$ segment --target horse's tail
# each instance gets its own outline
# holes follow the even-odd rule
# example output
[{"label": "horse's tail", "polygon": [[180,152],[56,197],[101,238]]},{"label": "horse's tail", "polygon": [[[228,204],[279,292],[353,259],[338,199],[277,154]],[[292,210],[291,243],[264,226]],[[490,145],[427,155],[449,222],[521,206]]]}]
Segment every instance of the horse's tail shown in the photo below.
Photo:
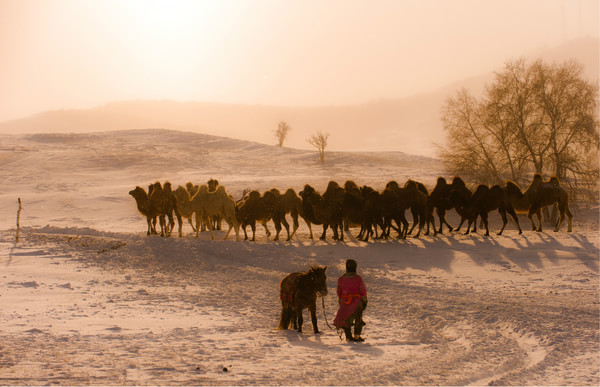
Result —
[{"label": "horse's tail", "polygon": [[289,307],[283,307],[282,310],[279,323],[277,327],[278,330],[286,330],[289,328],[291,320],[291,308]]}]

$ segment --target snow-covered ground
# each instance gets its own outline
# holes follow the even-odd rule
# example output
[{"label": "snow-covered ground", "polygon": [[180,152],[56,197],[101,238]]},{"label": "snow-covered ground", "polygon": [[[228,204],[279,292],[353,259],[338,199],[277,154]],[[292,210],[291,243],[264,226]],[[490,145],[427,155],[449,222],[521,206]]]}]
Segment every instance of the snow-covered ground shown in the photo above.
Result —
[{"label": "snow-covered ground", "polygon": [[[35,385],[44,384],[199,385],[600,385],[599,252],[598,206],[574,208],[574,232],[531,232],[526,217],[519,218],[525,232],[519,236],[511,223],[503,236],[453,233],[416,239],[361,242],[354,238],[358,230],[352,228],[344,242],[311,240],[304,222],[292,242],[269,240],[259,227],[256,242],[228,240],[211,241],[206,232],[195,240],[187,223],[184,238],[147,237],[145,221],[127,192],[136,186],[168,180],[175,186],[217,178],[236,199],[246,187],[262,191],[272,187],[301,189],[307,182],[321,192],[331,178],[341,184],[349,179],[381,189],[388,180],[419,179],[431,189],[437,177],[446,173],[435,159],[398,153],[327,153],[325,166],[320,165],[317,153],[182,132],[156,130],[85,134],[0,136],[0,268],[0,384]],[[320,336],[307,327],[304,333],[275,330],[280,313],[279,282],[288,272],[304,271],[314,264],[327,265],[329,294],[318,308]],[[369,293],[364,343],[344,343],[329,326],[336,311],[335,285],[348,257],[357,260]],[[20,242],[15,243],[17,198],[23,201]],[[492,230],[498,231],[499,216],[492,213]],[[448,219],[456,225],[454,212]]]}]

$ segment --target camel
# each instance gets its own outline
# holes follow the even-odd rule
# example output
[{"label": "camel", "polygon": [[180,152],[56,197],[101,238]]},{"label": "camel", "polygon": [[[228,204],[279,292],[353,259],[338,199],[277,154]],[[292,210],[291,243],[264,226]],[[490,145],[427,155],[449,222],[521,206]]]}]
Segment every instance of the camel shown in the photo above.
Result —
[{"label": "camel", "polygon": [[344,231],[349,232],[350,226],[353,225],[363,225],[365,216],[364,209],[364,198],[357,184],[351,180],[347,180],[344,185],[344,194],[343,207],[344,221],[343,219],[344,227]]},{"label": "camel", "polygon": [[[208,188],[208,192],[214,192],[218,189],[219,184],[218,180],[212,178],[208,180],[207,184]],[[211,218],[211,219],[213,223],[213,228],[220,231],[221,229],[221,218],[217,215]],[[205,225],[204,224],[201,231],[205,231]]]},{"label": "camel", "polygon": [[233,228],[236,234],[236,240],[239,240],[239,223],[236,217],[235,210],[235,202],[226,192],[224,186],[219,186],[215,192],[208,192],[208,185],[201,185],[195,195],[192,198],[186,188],[180,186],[175,192],[178,205],[185,217],[189,217],[191,213],[195,213],[196,223],[196,239],[199,235],[201,222],[204,221],[208,226],[212,240],[214,240],[213,226],[212,222],[207,221],[213,216],[218,215],[228,223],[229,228],[224,238],[226,240]]},{"label": "camel", "polygon": [[[553,177],[548,181],[544,181],[540,174],[536,172],[531,183],[523,193],[518,185],[511,181],[507,181],[506,185],[508,197],[517,213],[527,213],[531,223],[533,231],[542,232],[542,219],[541,208],[557,203],[560,216],[555,225],[554,232],[560,231],[566,213],[568,220],[568,232],[572,232],[572,214],[569,208],[569,203],[568,192],[561,186],[557,177]],[[536,213],[538,220],[538,227],[536,227],[533,217]]]},{"label": "camel", "polygon": [[[139,212],[146,216],[148,225],[147,235],[157,234],[155,225],[157,216],[160,220],[161,232],[159,235],[169,237],[174,227],[174,222],[173,213],[174,211],[180,223],[179,233],[181,237],[181,218],[176,205],[176,200],[170,189],[170,183],[165,183],[167,190],[163,189],[160,183],[156,182],[149,189],[150,194],[147,194],[143,188],[138,186],[133,190],[128,192],[136,201]],[[169,226],[166,225],[165,215],[169,220]]]},{"label": "camel", "polygon": [[[385,189],[381,192],[379,202],[381,206],[384,226],[381,237],[387,239],[389,235],[392,227],[398,232],[400,238],[404,239],[408,230],[408,226],[409,224],[405,216],[405,211],[409,206],[403,192],[396,181],[389,181],[386,185]],[[395,221],[397,227],[393,226],[392,221]]]},{"label": "camel", "polygon": [[[450,198],[451,192],[453,190],[458,190],[465,198],[470,198],[472,194],[464,182],[460,177],[455,176],[451,184],[447,184],[446,180],[442,177],[438,177],[437,182],[429,197],[429,208],[431,212],[435,208],[440,222],[440,226],[437,233],[443,233],[443,228],[444,224],[448,227],[449,231],[454,231],[453,227],[446,221],[445,216],[446,211],[455,208]],[[459,230],[466,218],[457,211],[461,217],[461,221],[457,229]]]},{"label": "camel", "polygon": [[357,238],[367,242],[372,235],[375,239],[379,238],[377,231],[377,225],[384,231],[385,227],[383,217],[384,210],[382,204],[380,193],[371,187],[367,186],[363,186],[360,190],[364,200],[364,220]]},{"label": "camel", "polygon": [[411,234],[418,222],[419,228],[417,234],[413,237],[418,238],[422,230],[427,223],[427,231],[424,235],[429,235],[429,226],[433,221],[433,217],[429,210],[427,190],[424,185],[415,181],[409,179],[401,190],[401,194],[403,199],[413,215],[413,225],[411,229],[405,233]]},{"label": "camel", "polygon": [[[332,205],[312,187],[306,183],[303,190],[299,194],[302,199],[302,212],[309,228],[311,240],[313,236],[311,224],[323,224],[323,231],[320,240],[326,239],[326,232],[330,225],[334,235],[334,240],[338,239],[343,240],[343,231],[341,201],[335,205]],[[339,195],[336,194],[337,189],[335,189],[333,184],[330,184],[331,188],[329,198],[332,202],[334,199],[339,200]],[[338,225],[342,233],[338,234]]]},{"label": "camel", "polygon": [[281,229],[282,217],[289,236],[289,225],[285,219],[281,210],[277,206],[275,194],[271,191],[267,191],[261,196],[259,192],[254,190],[250,192],[248,196],[237,205],[236,214],[239,221],[244,232],[245,240],[249,240],[246,231],[246,226],[250,224],[253,235],[251,241],[255,241],[256,222],[262,224],[268,237],[272,234],[267,227],[267,222],[272,219],[276,228],[276,235],[275,240],[278,240]]},{"label": "camel", "polygon": [[489,236],[488,213],[496,209],[500,213],[503,223],[501,230],[496,234],[501,236],[508,222],[506,212],[511,215],[517,226],[520,234],[523,234],[515,211],[508,197],[506,189],[496,184],[490,188],[486,185],[479,185],[470,199],[464,196],[464,194],[457,190],[451,191],[451,197],[456,209],[462,213],[468,221],[467,229],[465,235],[469,234],[472,224],[473,228],[472,231],[476,233],[476,220],[478,216],[481,218],[486,230],[485,236]]},{"label": "camel", "polygon": [[[299,227],[298,216],[302,217],[310,229],[309,223],[304,216],[302,209],[302,200],[293,188],[288,188],[283,195],[279,190],[273,187],[270,191],[275,195],[277,209],[283,214],[282,218],[282,222],[286,228],[288,234],[287,241],[291,240]],[[284,216],[289,213],[292,218],[293,226],[292,234],[289,231],[289,225]],[[312,229],[311,231],[311,239],[312,237]]]}]

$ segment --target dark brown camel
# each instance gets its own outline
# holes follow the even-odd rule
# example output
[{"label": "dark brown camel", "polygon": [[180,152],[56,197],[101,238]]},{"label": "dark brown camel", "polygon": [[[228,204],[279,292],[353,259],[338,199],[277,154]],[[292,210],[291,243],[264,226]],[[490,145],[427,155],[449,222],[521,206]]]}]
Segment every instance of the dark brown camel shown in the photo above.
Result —
[{"label": "dark brown camel", "polygon": [[385,227],[383,219],[384,210],[381,199],[380,193],[371,187],[367,186],[363,186],[360,190],[364,200],[364,220],[357,238],[367,242],[371,236],[376,239],[380,237],[379,236],[377,231],[378,227],[383,231]]},{"label": "dark brown camel", "polygon": [[[402,239],[406,237],[408,230],[408,222],[405,215],[405,212],[410,206],[404,191],[400,187],[396,181],[391,181],[386,184],[385,189],[380,193],[379,201],[384,224],[383,231],[380,237],[387,239],[390,236],[390,232],[392,228],[398,232],[398,237]],[[395,227],[393,223],[397,224]]]},{"label": "dark brown camel", "polygon": [[[565,213],[568,219],[568,232],[572,232],[572,214],[569,208],[569,201],[568,192],[561,186],[557,177],[553,177],[548,181],[543,181],[542,176],[536,172],[529,187],[523,193],[515,182],[507,181],[507,192],[511,202],[516,211],[520,213],[527,213],[534,231],[542,231],[542,216],[541,211],[543,207],[557,204],[560,216],[555,225],[554,232],[559,231],[564,221]],[[535,213],[538,219],[538,226],[537,228],[532,218]]]},{"label": "dark brown camel", "polygon": [[[283,213],[277,206],[276,198],[272,191],[267,191],[261,196],[258,191],[251,191],[246,198],[237,205],[236,214],[244,232],[245,240],[247,240],[246,226],[250,224],[253,235],[251,241],[255,241],[256,223],[262,224],[268,237],[272,234],[268,229],[267,222],[272,219],[275,225],[277,233],[275,239],[278,240],[281,228]],[[283,221],[289,235],[289,226],[284,217]]]},{"label": "dark brown camel", "polygon": [[[311,224],[318,224],[323,225],[323,231],[320,240],[326,239],[326,231],[331,225],[334,240],[343,240],[343,224],[342,204],[336,190],[330,191],[330,195],[329,200],[335,200],[340,202],[332,205],[312,187],[306,183],[303,190],[299,194],[302,199],[302,212],[309,228],[311,240],[313,236]],[[342,233],[338,234],[338,225]],[[343,195],[341,200],[343,201]]]},{"label": "dark brown camel", "polygon": [[521,235],[522,231],[515,211],[508,197],[506,189],[497,185],[492,186],[491,188],[486,185],[479,185],[470,199],[466,197],[459,190],[452,190],[451,196],[457,210],[461,212],[468,221],[467,229],[465,234],[469,234],[472,225],[472,231],[476,233],[476,221],[478,216],[481,218],[486,230],[485,236],[489,236],[489,230],[488,215],[490,211],[497,210],[500,214],[503,222],[503,226],[497,235],[501,235],[505,228],[508,222],[506,213],[510,214],[515,222]]},{"label": "dark brown camel", "polygon": [[[452,184],[447,184],[446,180],[442,177],[438,177],[436,185],[429,196],[429,207],[432,212],[434,207],[440,222],[438,233],[443,233],[443,228],[444,224],[448,227],[449,231],[453,231],[453,227],[445,220],[445,215],[448,210],[455,208],[450,197],[452,190],[457,190],[466,198],[470,198],[472,194],[464,182],[460,177],[457,176],[453,178]],[[461,217],[461,221],[457,229],[458,230],[465,221],[465,217],[459,213]]]},{"label": "dark brown camel", "polygon": [[[277,210],[283,214],[281,221],[286,229],[288,234],[287,241],[291,240],[299,227],[299,217],[302,217],[308,226],[308,222],[304,217],[302,211],[302,200],[293,188],[288,188],[283,195],[279,190],[273,187],[270,191],[271,191],[275,197]],[[289,224],[284,216],[289,213],[293,223],[293,229],[291,233],[289,231]],[[312,237],[312,230],[311,232],[311,239]]]},{"label": "dark brown camel", "polygon": [[425,235],[429,235],[429,226],[433,220],[432,219],[433,217],[429,209],[427,190],[424,185],[415,181],[409,179],[401,190],[402,197],[408,207],[411,211],[413,218],[413,226],[406,234],[411,234],[418,222],[419,228],[417,234],[413,237],[418,238],[426,223],[427,225],[427,231]]}]

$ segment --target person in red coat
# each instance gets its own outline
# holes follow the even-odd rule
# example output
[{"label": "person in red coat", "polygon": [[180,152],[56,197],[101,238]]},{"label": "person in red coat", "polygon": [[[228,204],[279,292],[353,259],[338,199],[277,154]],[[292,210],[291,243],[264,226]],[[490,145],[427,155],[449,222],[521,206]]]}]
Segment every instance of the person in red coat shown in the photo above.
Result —
[{"label": "person in red coat", "polygon": [[[338,279],[337,290],[340,305],[334,320],[334,325],[338,328],[343,328],[347,341],[357,341],[361,342],[365,340],[360,336],[364,323],[362,320],[362,315],[367,305],[367,294],[365,285],[360,275],[356,274],[357,262],[349,258],[346,262],[346,272]],[[354,324],[354,336],[352,335],[351,328]]]}]

